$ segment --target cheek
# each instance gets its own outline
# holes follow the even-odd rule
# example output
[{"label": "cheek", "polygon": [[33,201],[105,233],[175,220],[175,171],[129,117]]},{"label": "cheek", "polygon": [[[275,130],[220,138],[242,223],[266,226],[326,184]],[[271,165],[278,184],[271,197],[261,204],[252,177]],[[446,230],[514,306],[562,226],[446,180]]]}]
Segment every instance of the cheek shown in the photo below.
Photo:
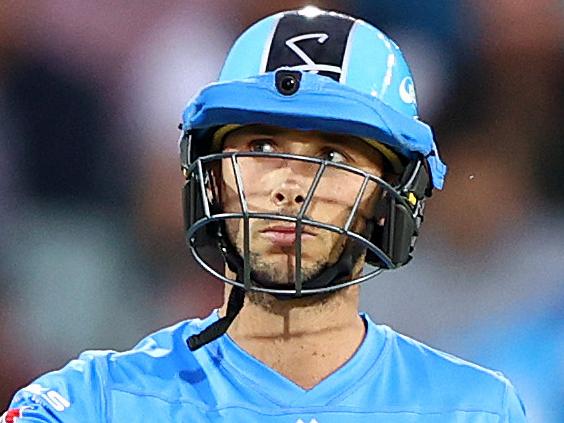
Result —
[{"label": "cheek", "polygon": [[[278,182],[283,179],[280,174],[283,166],[280,160],[276,159],[249,157],[243,157],[238,159],[238,166],[240,182],[244,197],[248,204],[250,211],[263,211],[266,205],[265,202],[270,198],[270,194]],[[224,159],[222,163],[222,172],[223,206],[226,211],[240,211],[241,208],[240,203],[239,188],[235,171],[231,160]]]},{"label": "cheek", "polygon": [[359,207],[359,213],[363,218],[367,219],[371,219],[375,217],[376,211],[376,206],[377,202],[381,199],[382,195],[382,188],[375,183],[371,183],[367,188],[364,194]]},{"label": "cheek", "polygon": [[[352,207],[364,183],[364,177],[342,169],[328,168],[322,178],[316,191],[316,197],[328,202],[341,204],[346,207]],[[374,191],[375,182],[368,182],[363,197],[365,197]]]},{"label": "cheek", "polygon": [[234,245],[238,245],[242,242],[243,234],[241,229],[243,226],[240,219],[227,219],[225,222],[227,233],[229,239]]},{"label": "cheek", "polygon": [[342,204],[336,202],[328,201],[321,199],[314,199],[306,214],[308,216],[312,219],[319,222],[339,226],[343,225],[350,212],[350,208]]},{"label": "cheek", "polygon": [[224,159],[221,164],[222,172],[222,183],[221,185],[223,209],[228,212],[241,212],[241,202],[240,189],[242,190],[243,198],[247,199],[251,195],[255,185],[252,181],[261,177],[249,166],[244,166],[246,158],[241,158],[238,162],[239,175],[240,179],[238,185],[237,177],[232,162],[228,159]]},{"label": "cheek", "polygon": [[[307,214],[316,220],[326,223],[341,225],[345,223],[355,203],[363,184],[364,178],[346,171],[334,169],[323,177],[315,193],[313,201]],[[369,181],[361,198],[359,208],[356,215],[365,218],[373,217],[375,201],[380,197],[381,190],[375,182]]]}]

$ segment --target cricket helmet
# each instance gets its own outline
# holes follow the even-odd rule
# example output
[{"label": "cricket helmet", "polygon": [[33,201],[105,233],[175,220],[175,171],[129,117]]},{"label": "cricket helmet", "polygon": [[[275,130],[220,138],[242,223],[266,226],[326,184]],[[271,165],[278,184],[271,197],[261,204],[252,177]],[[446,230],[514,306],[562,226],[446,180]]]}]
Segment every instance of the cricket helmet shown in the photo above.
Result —
[{"label": "cricket helmet", "polygon": [[[188,104],[182,116],[180,145],[182,169],[187,180],[184,190],[185,228],[188,245],[196,260],[219,279],[245,290],[252,290],[290,297],[328,292],[366,280],[383,270],[399,267],[410,260],[423,216],[423,204],[434,188],[442,188],[446,167],[440,160],[431,128],[419,119],[414,84],[410,70],[398,46],[382,32],[370,24],[343,14],[307,7],[301,10],[278,13],[263,19],[248,28],[236,41],[229,53],[217,82],[206,85]],[[327,168],[338,166],[382,187],[382,198],[377,206],[381,211],[381,218],[362,233],[353,232],[350,225],[355,212],[354,206],[347,227],[332,226],[307,219],[307,200],[297,217],[275,213],[258,213],[245,209],[245,186],[238,185],[241,207],[240,213],[225,213],[217,196],[212,173],[213,163],[230,159],[235,175],[240,174],[239,161],[243,156],[270,156],[313,163],[319,167],[306,198],[315,196],[315,186]],[[374,176],[348,165],[336,164],[323,159],[271,153],[226,153],[221,151],[221,138],[231,129],[256,123],[306,131],[319,131],[354,136],[365,140],[380,151],[391,161],[398,176],[393,182]],[[295,280],[293,284],[277,286],[255,279],[249,261],[249,234],[247,229],[244,251],[237,251],[226,235],[225,221],[236,218],[248,226],[249,219],[271,219],[294,223],[296,228]],[[354,280],[350,279],[351,262],[360,254],[354,249],[345,249],[338,261],[313,278],[303,281],[300,267],[301,229],[305,224],[335,232],[348,237],[367,251],[366,261],[373,266],[371,271]],[[225,276],[221,268],[214,268],[202,251],[211,248],[217,250],[237,276],[234,280]]]}]

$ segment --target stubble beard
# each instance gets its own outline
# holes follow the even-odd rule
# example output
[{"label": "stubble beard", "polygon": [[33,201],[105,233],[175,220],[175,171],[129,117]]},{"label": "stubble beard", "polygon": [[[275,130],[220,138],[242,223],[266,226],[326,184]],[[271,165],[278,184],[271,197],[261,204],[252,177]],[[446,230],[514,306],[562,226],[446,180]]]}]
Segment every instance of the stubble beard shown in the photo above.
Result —
[{"label": "stubble beard", "polygon": [[[251,252],[250,256],[251,274],[253,280],[264,286],[282,289],[293,289],[295,276],[295,255],[289,251],[286,255],[279,255],[279,258],[273,262],[265,259],[265,255],[255,252]],[[245,294],[249,302],[260,307],[265,310],[272,313],[279,314],[291,304],[299,307],[316,305],[320,305],[325,303],[338,294],[338,291],[334,291],[297,298],[290,297],[286,300],[281,300],[277,297],[267,293],[255,291],[250,291]],[[314,278],[320,274],[329,266],[328,259],[332,254],[326,253],[321,257],[317,257],[315,261],[309,260],[306,263],[302,262],[302,267],[301,278],[304,283]],[[243,257],[243,252],[239,245],[236,246],[238,251]],[[282,260],[280,256],[285,257]]]},{"label": "stubble beard", "polygon": [[[280,254],[276,262],[271,262],[265,259],[263,255],[256,253],[251,253],[250,262],[253,276],[257,281],[272,285],[278,285],[285,286],[294,284],[295,276],[295,257],[292,253],[284,254]],[[302,262],[301,273],[302,281],[306,281],[312,278],[323,270],[327,265],[325,260],[318,259],[314,261],[310,261],[306,264]]]},{"label": "stubble beard", "polygon": [[[294,247],[289,247],[287,254],[278,253],[278,258],[274,258],[265,252],[252,251],[253,228],[251,223],[251,249],[249,258],[251,269],[251,279],[261,285],[274,288],[290,290],[294,288],[294,276],[295,262]],[[267,293],[252,290],[247,292],[246,296],[249,302],[269,312],[279,314],[290,305],[298,307],[308,306],[316,306],[331,302],[335,298],[341,295],[342,288],[333,291],[296,298],[289,298],[282,301],[277,297]],[[337,262],[341,256],[347,243],[347,237],[327,230],[322,243],[326,248],[318,253],[315,260],[302,261],[302,279],[303,283],[320,275],[323,271]],[[242,224],[238,225],[235,221],[230,221],[227,226],[229,239],[236,249],[241,258],[244,258]]]},{"label": "stubble beard", "polygon": [[[286,251],[280,251],[275,254],[264,251],[252,251],[253,228],[251,224],[251,249],[249,259],[252,279],[266,286],[292,287],[295,279],[295,247],[288,247]],[[310,253],[308,259],[302,259],[301,266],[301,278],[303,282],[313,279],[328,267],[336,263],[345,248],[346,237],[327,231],[327,235],[317,242],[324,247],[314,254]],[[241,257],[244,257],[242,226],[236,227],[228,225],[228,232],[230,240]]]}]

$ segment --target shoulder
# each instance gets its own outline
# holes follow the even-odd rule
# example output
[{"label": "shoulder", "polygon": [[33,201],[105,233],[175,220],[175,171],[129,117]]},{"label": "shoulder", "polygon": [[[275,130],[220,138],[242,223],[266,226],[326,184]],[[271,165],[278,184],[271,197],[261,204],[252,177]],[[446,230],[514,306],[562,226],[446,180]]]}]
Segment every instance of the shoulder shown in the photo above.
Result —
[{"label": "shoulder", "polygon": [[479,410],[496,414],[510,422],[524,422],[524,409],[510,381],[500,372],[488,369],[455,356],[431,347],[409,337],[398,333],[386,326],[381,326],[387,337],[387,356],[389,365],[383,370],[388,373],[388,380],[398,380],[405,381],[402,385],[405,389],[402,394],[412,398],[420,397],[422,402],[428,406],[442,409],[455,405],[457,409],[470,411]]},{"label": "shoulder", "polygon": [[66,366],[61,369],[44,374],[27,386],[17,391],[10,405],[10,410],[17,410],[18,421],[25,421],[28,417],[32,421],[48,422],[55,421],[68,421],[81,420],[95,420],[103,415],[103,389],[105,373],[103,369],[103,357],[108,353],[101,351],[90,351],[83,353],[76,359],[70,361]]},{"label": "shoulder", "polygon": [[126,389],[130,387],[149,384],[159,390],[158,385],[167,382],[177,377],[180,370],[200,367],[202,364],[197,356],[188,349],[186,342],[189,336],[200,331],[209,325],[212,321],[218,319],[215,313],[204,319],[190,319],[160,330],[148,336],[139,342],[135,347],[128,351],[116,353],[114,352],[108,355],[105,363],[108,381],[118,389]]},{"label": "shoulder", "polygon": [[178,364],[182,362],[184,366],[195,359],[186,346],[186,338],[198,330],[205,324],[203,320],[194,319],[184,321],[156,332],[146,337],[130,350],[122,352],[110,351],[85,351],[61,369],[44,374],[27,386],[15,393],[9,409],[22,414],[18,421],[48,422],[57,421],[105,421],[107,413],[107,392],[110,387],[141,386],[165,380],[178,370]]},{"label": "shoulder", "polygon": [[387,333],[391,357],[398,366],[398,370],[417,378],[421,383],[437,383],[442,382],[450,388],[466,385],[469,381],[473,382],[473,386],[479,386],[481,391],[483,388],[494,389],[503,389],[507,379],[499,372],[488,369],[451,354],[441,351],[405,335],[399,333],[384,325],[383,329]]}]

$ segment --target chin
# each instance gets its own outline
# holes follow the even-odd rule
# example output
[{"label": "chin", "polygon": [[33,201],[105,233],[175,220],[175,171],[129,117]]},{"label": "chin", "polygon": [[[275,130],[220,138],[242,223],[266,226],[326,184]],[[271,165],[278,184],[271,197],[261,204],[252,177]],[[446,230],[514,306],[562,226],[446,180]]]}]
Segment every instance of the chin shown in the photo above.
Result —
[{"label": "chin", "polygon": [[[284,286],[293,287],[294,283],[294,256],[290,256],[279,254],[273,256],[261,255],[255,257],[261,257],[256,260],[251,260],[253,279],[265,285],[274,285],[282,287]],[[314,277],[322,271],[325,267],[322,262],[314,262],[310,260],[304,260],[302,263],[302,277],[304,282]]]},{"label": "chin", "polygon": [[[275,286],[292,288],[294,284],[295,250],[295,245],[287,246],[281,246],[264,237],[256,228],[252,228],[251,243],[251,260],[252,279],[266,286]],[[304,282],[315,277],[326,268],[331,259],[340,249],[342,243],[336,234],[328,231],[322,231],[312,239],[302,239],[302,278]],[[233,230],[228,232],[231,239],[237,238],[235,245],[238,252],[243,258],[243,235],[241,230],[237,231],[236,237]]]}]

